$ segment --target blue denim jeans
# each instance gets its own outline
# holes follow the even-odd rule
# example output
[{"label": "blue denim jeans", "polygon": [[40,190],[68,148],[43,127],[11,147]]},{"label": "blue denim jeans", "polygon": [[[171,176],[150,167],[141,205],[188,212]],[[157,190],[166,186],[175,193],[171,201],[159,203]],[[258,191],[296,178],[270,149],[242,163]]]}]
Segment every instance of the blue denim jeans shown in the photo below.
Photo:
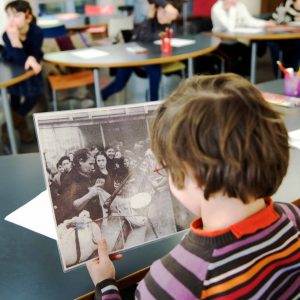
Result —
[{"label": "blue denim jeans", "polygon": [[[124,68],[118,68],[114,81],[102,90],[102,97],[104,101],[111,95],[120,91],[125,87],[131,75],[134,71],[136,67],[128,67]],[[160,65],[151,65],[147,66],[141,67],[147,74],[149,78],[150,90],[150,101],[154,101],[159,99],[159,87],[161,76],[161,69]]]}]

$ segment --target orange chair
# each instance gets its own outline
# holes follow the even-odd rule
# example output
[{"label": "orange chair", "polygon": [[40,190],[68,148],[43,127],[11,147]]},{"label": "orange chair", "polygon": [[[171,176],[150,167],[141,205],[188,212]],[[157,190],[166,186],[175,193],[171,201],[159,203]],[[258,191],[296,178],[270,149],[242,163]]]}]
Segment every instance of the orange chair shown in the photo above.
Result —
[{"label": "orange chair", "polygon": [[49,75],[48,78],[51,88],[52,91],[53,109],[55,112],[57,109],[57,91],[67,89],[82,87],[88,85],[93,84],[94,82],[93,72],[91,71],[80,71],[73,73],[69,74]]}]

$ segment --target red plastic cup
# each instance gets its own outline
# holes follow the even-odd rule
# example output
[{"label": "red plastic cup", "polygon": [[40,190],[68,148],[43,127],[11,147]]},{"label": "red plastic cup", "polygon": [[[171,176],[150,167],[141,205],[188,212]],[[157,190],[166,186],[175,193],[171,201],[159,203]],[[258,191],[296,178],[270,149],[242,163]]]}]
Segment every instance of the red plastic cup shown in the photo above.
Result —
[{"label": "red plastic cup", "polygon": [[172,52],[171,39],[166,37],[164,37],[160,40],[162,41],[161,46],[161,52],[164,54],[170,54]]}]

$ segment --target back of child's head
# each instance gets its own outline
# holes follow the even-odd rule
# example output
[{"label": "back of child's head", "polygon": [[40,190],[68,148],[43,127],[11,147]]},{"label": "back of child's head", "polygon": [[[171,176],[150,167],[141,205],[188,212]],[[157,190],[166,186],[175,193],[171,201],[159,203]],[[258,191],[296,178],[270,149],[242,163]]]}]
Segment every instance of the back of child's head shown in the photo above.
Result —
[{"label": "back of child's head", "polygon": [[242,77],[232,74],[223,74],[210,76],[195,76],[182,82],[179,86],[159,108],[153,126],[151,135],[152,149],[159,163],[168,170],[174,184],[177,188],[182,189],[187,176],[194,176],[203,191],[206,199],[215,193],[221,192],[230,197],[240,198],[245,204],[252,199],[268,197],[275,193],[287,171],[289,156],[288,134],[280,113],[276,112],[263,98],[259,90]]},{"label": "back of child's head", "polygon": [[15,0],[17,1],[12,1],[8,3],[5,7],[5,11],[6,11],[10,10],[18,12],[22,12],[27,16],[31,16],[32,18],[32,22],[35,23],[36,23],[36,18],[33,13],[30,3],[27,1],[19,0]]}]

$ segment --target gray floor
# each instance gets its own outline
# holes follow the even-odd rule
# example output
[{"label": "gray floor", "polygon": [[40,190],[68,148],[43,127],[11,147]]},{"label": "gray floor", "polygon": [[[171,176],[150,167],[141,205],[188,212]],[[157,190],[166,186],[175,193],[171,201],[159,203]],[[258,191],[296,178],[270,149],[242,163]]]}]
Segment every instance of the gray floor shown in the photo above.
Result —
[{"label": "gray floor", "polygon": [[[146,98],[146,94],[148,89],[148,80],[140,78],[133,74],[125,90],[115,95],[110,98],[105,102],[105,106],[120,105],[125,104],[144,102]],[[267,81],[274,79],[271,68],[270,58],[270,54],[267,52],[264,56],[258,59],[257,70],[257,83]],[[161,84],[161,88],[160,93],[162,98],[166,97],[173,89],[177,86],[181,79],[178,75],[173,75],[168,77],[163,77]],[[21,153],[27,153],[38,152],[38,146],[36,141],[32,143],[28,144],[21,143],[17,131],[16,135],[19,151]],[[72,109],[76,109],[81,107],[81,102],[75,100],[59,102],[59,110]],[[32,117],[28,117],[28,122],[32,131],[34,132],[34,127]],[[0,123],[2,124],[4,121],[3,113],[0,107]],[[0,141],[0,155],[4,155],[3,146],[1,140]]]}]

